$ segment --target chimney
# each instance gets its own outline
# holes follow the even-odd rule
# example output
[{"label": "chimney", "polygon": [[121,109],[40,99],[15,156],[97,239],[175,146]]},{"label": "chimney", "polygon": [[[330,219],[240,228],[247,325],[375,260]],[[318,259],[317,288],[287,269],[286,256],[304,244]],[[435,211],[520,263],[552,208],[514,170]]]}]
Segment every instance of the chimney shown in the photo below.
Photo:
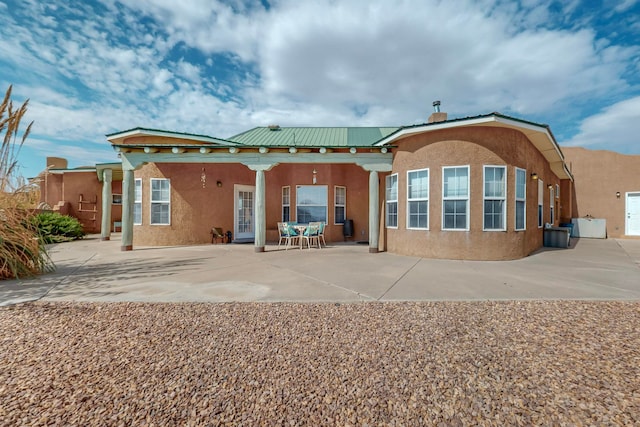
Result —
[{"label": "chimney", "polygon": [[428,123],[443,122],[447,120],[447,113],[441,112],[440,109],[441,102],[438,100],[433,102],[434,112],[430,115],[428,119]]}]

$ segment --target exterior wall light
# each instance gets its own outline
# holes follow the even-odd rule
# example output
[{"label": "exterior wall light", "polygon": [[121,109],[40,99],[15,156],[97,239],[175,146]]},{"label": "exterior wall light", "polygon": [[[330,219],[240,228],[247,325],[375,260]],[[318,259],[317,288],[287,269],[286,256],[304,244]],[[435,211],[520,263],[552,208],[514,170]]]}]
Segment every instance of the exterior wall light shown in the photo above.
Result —
[{"label": "exterior wall light", "polygon": [[538,174],[534,172],[532,173],[531,174],[531,179],[533,180],[537,180],[538,178]]},{"label": "exterior wall light", "polygon": [[217,187],[222,187],[222,181],[218,180],[216,183]]},{"label": "exterior wall light", "polygon": [[234,154],[239,152],[237,151],[239,151],[237,147],[230,147],[229,149],[229,153]]},{"label": "exterior wall light", "polygon": [[351,147],[349,150],[350,153],[352,154],[356,154],[357,150],[355,147]]},{"label": "exterior wall light", "polygon": [[388,152],[386,151],[388,151],[386,147],[382,147],[380,150],[380,152],[384,154]]},{"label": "exterior wall light", "polygon": [[553,187],[553,185],[549,184],[548,183],[547,187],[550,191]]},{"label": "exterior wall light", "polygon": [[289,147],[289,151],[291,154],[295,154],[297,152],[297,148],[295,147]]},{"label": "exterior wall light", "polygon": [[321,147],[319,150],[319,151],[321,154],[325,154],[327,151],[328,150],[324,147]]},{"label": "exterior wall light", "polygon": [[267,153],[269,151],[267,147],[260,147],[259,150],[260,153],[263,154]]},{"label": "exterior wall light", "polygon": [[616,192],[616,198],[618,198],[618,200],[621,196],[621,194],[618,190],[618,192]]}]

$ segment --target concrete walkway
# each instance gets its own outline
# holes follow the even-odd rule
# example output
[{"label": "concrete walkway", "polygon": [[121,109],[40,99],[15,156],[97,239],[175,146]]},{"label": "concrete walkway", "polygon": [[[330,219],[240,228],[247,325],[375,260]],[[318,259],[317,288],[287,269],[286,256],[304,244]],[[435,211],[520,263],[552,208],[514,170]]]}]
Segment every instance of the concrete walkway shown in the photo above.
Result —
[{"label": "concrete walkway", "polygon": [[80,241],[51,246],[50,254],[57,266],[57,272],[32,279],[0,282],[0,305],[43,299],[49,301],[138,301],[161,302],[202,301],[216,302],[235,301],[252,301],[343,302],[385,300],[589,299],[600,300],[640,300],[640,240],[621,240],[573,239],[571,249],[544,249],[522,260],[493,262],[437,260],[400,256],[387,253],[369,254],[367,245],[347,244],[332,245],[321,250],[278,250],[276,246],[267,246],[266,253],[255,253],[253,245],[230,244],[156,248],[138,248],[131,252],[121,252],[117,234],[112,241],[102,243],[96,235]]}]

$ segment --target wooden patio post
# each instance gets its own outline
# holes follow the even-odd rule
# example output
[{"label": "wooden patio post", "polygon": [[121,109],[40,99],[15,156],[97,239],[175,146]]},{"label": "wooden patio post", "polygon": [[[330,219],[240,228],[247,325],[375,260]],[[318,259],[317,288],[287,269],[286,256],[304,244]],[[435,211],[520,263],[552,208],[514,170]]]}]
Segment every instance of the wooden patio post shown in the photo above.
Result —
[{"label": "wooden patio post", "polygon": [[369,253],[376,253],[380,250],[378,248],[379,236],[379,185],[378,172],[372,169],[369,174]]},{"label": "wooden patio post", "polygon": [[103,183],[102,194],[102,207],[101,230],[101,240],[106,241],[110,240],[111,229],[112,185],[112,169],[104,169],[102,172]]},{"label": "wooden patio post", "polygon": [[134,178],[134,171],[131,169],[125,169],[123,164],[123,174],[122,209],[122,236],[121,251],[129,251],[133,249],[132,243],[133,235],[133,207],[135,195]]}]

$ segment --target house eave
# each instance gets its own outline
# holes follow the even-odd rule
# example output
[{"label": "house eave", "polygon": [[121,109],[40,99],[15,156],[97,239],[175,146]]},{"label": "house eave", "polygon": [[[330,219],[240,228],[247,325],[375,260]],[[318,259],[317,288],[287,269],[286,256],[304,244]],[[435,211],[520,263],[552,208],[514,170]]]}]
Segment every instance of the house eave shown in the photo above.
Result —
[{"label": "house eave", "polygon": [[[154,137],[172,139],[176,139],[196,142],[201,144],[203,143],[224,146],[236,146],[240,144],[228,140],[202,135],[185,133],[143,128],[136,128],[106,135],[107,140],[113,145],[126,145],[126,140],[131,138],[140,137]],[[151,145],[162,145],[160,144],[148,144]]]}]

